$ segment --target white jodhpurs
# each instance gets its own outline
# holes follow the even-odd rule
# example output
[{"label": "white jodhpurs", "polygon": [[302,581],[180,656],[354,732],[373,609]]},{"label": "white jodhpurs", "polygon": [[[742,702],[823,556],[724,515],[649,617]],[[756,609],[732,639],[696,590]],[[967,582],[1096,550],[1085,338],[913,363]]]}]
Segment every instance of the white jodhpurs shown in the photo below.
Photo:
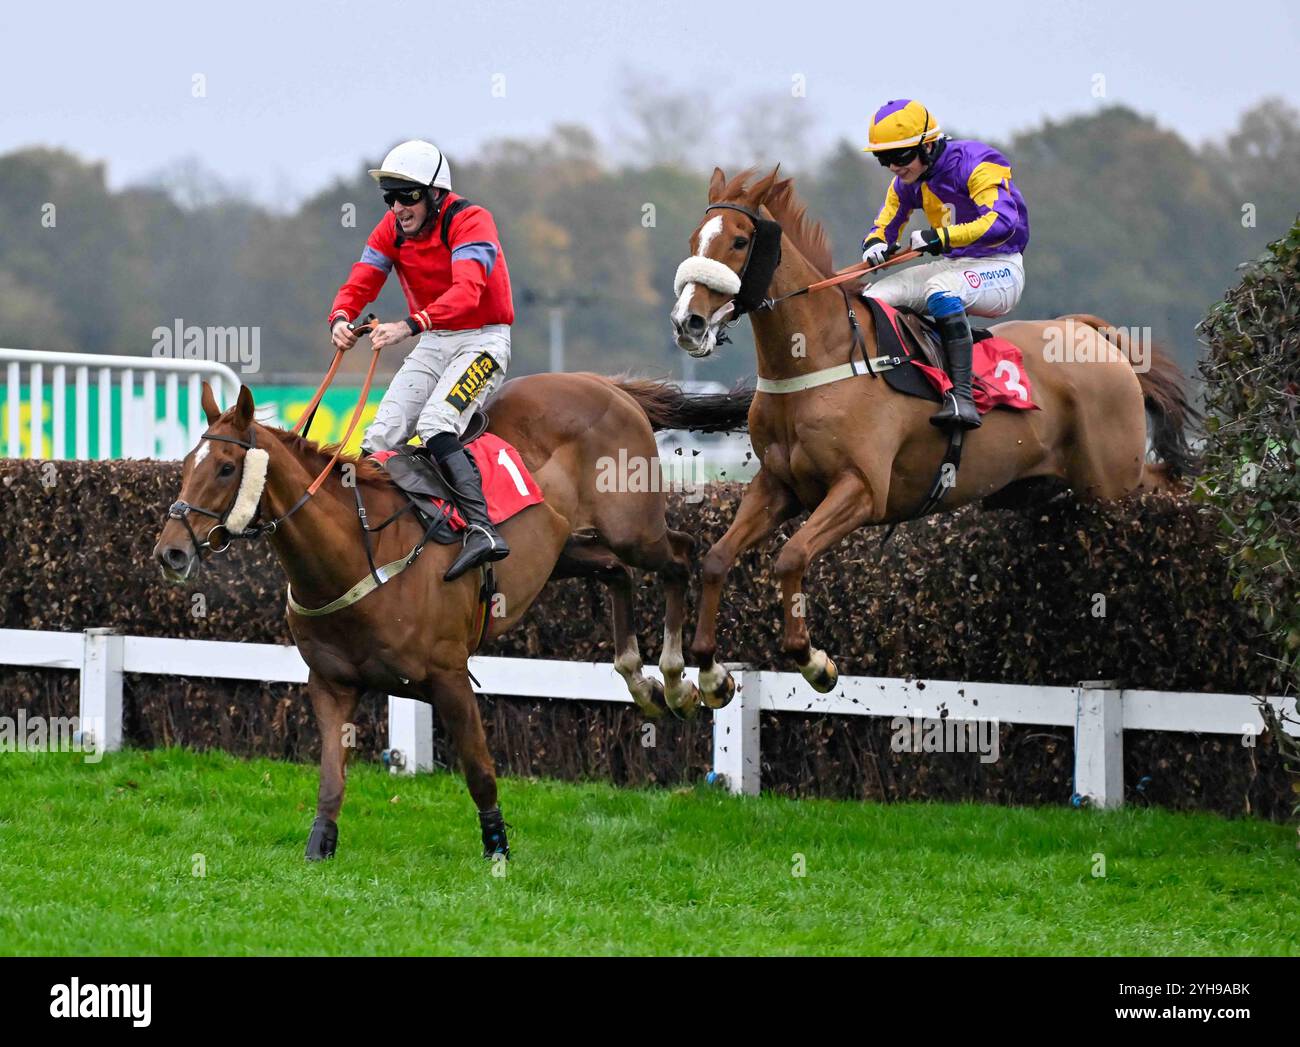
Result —
[{"label": "white jodhpurs", "polygon": [[1019,252],[978,258],[939,258],[931,262],[914,265],[886,275],[864,289],[863,296],[875,298],[895,307],[905,307],[924,313],[928,299],[935,293],[944,293],[960,299],[969,314],[984,317],[999,317],[1011,311],[1021,299],[1025,281],[1022,256]]},{"label": "white jodhpurs", "polygon": [[369,451],[392,450],[406,443],[417,433],[426,444],[436,433],[451,432],[462,436],[476,406],[480,406],[502,383],[511,358],[510,326],[490,325],[478,329],[424,333],[394,377],[361,443]]}]

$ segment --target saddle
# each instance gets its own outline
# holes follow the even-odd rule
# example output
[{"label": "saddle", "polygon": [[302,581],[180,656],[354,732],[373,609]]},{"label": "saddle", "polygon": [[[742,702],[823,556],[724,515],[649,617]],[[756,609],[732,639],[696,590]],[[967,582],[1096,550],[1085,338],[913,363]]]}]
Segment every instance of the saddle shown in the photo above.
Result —
[{"label": "saddle", "polygon": [[[414,510],[425,525],[432,539],[439,544],[451,544],[460,542],[462,535],[452,528],[451,515],[454,508],[452,489],[445,479],[439,466],[425,446],[405,444],[381,462],[396,486],[406,494],[414,506]],[[481,410],[475,410],[461,442],[467,447],[485,432],[489,423],[488,415]],[[476,471],[478,466],[472,454],[467,457]]]},{"label": "saddle", "polygon": [[[906,307],[893,308],[894,320],[878,301],[867,298],[876,330],[877,342],[882,355],[897,357],[899,363],[922,363],[948,375],[949,371],[938,330],[926,316]],[[941,402],[943,397],[916,366],[895,366],[884,371],[883,376],[890,386],[901,393]],[[994,337],[988,329],[972,329],[972,338],[975,343]]]}]

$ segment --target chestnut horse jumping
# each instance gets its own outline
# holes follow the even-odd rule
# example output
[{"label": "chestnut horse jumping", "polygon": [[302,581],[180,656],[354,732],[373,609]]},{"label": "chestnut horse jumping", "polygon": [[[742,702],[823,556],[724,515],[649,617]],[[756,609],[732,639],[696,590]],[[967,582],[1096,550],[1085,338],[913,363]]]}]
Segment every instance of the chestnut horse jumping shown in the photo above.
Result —
[{"label": "chestnut horse jumping", "polygon": [[[1183,429],[1193,415],[1173,360],[1153,349],[1149,371],[1139,373],[1130,361],[1125,343],[1111,344],[1095,329],[1103,323],[1089,316],[999,323],[990,330],[1020,347],[1039,411],[993,410],[984,416],[982,428],[964,434],[965,460],[937,507],[931,500],[950,438],[929,423],[933,403],[897,393],[879,378],[851,374],[810,387],[800,379],[850,361],[854,314],[860,318],[866,356],[874,356],[876,340],[869,310],[839,290],[791,295],[833,275],[829,244],[822,228],[808,219],[789,179],[778,181],[777,170],[750,185],[751,170],[731,179],[715,168],[709,187],[709,209],[690,239],[691,256],[679,271],[680,293],[671,318],[679,347],[695,357],[708,356],[718,344],[723,324],[749,310],[755,339],[759,380],[785,380],[784,391],[756,392],[749,412],[749,432],[761,470],[751,481],[730,527],[704,558],[697,628],[691,650],[698,662],[701,699],[717,709],[734,695],[735,681],[716,660],[716,621],[724,578],[737,557],[804,510],[810,515],[782,548],[775,565],[784,607],[783,648],[817,692],[828,692],[838,679],[834,661],[811,643],[801,586],[810,562],[861,526],[898,523],[922,512],[947,511],[1001,492],[999,502],[1031,489],[1044,477],[1064,481],[1079,498],[1112,500],[1178,473],[1192,464]],[[1146,470],[1146,411],[1153,420],[1152,444],[1167,472]],[[1048,346],[1072,345],[1064,362]]]},{"label": "chestnut horse jumping", "polygon": [[[373,563],[388,565],[390,580],[335,613],[302,613],[287,607],[288,624],[309,671],[308,690],[321,734],[321,774],[316,817],[307,846],[307,859],[330,858],[335,852],[348,753],[344,735],[362,697],[392,694],[431,702],[450,735],[480,816],[485,856],[509,853],[494,769],[467,668],[483,627],[487,638],[499,636],[519,621],[551,576],[596,576],[612,589],[616,668],[639,706],[650,715],[692,712],[700,696],[683,676],[682,631],[693,538],[667,528],[662,490],[609,490],[607,459],[658,463],[653,428],[735,429],[744,425],[749,397],[687,397],[671,384],[579,374],[544,374],[511,380],[490,403],[491,431],[515,446],[546,499],[521,511],[500,527],[513,552],[494,566],[496,595],[491,614],[481,604],[479,571],[446,583],[442,577],[460,546],[428,544],[401,574],[391,569],[420,543],[425,529],[408,511],[374,533]],[[256,423],[252,393],[244,386],[235,405],[222,413],[205,384],[202,403],[210,427],[184,462],[181,491],[153,551],[168,578],[183,581],[204,555],[224,549],[232,537],[268,536],[299,609],[319,611],[371,576],[358,520],[358,491],[371,520],[384,520],[407,506],[407,498],[375,463],[346,458],[311,498],[303,495],[331,454],[294,433]],[[666,588],[665,642],[659,665],[666,684],[645,676],[632,621],[633,567],[657,573]]]}]

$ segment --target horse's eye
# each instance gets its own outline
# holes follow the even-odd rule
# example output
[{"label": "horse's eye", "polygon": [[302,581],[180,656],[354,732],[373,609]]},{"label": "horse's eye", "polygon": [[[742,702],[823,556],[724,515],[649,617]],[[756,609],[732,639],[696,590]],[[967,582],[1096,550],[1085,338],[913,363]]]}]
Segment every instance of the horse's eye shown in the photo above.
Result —
[{"label": "horse's eye", "polygon": [[733,248],[738,249],[744,248],[749,243],[748,238],[741,236],[737,236],[733,242]]},{"label": "horse's eye", "polygon": [[231,475],[235,472],[235,465],[231,462],[224,462],[218,473],[219,477],[227,477]]}]

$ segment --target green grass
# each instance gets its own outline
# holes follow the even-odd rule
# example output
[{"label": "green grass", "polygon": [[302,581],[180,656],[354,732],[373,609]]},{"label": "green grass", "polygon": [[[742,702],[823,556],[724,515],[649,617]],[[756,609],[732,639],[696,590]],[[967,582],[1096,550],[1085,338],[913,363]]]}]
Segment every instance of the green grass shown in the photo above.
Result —
[{"label": "green grass", "polygon": [[[887,805],[775,798],[739,799],[708,789],[629,791],[602,784],[503,779],[501,792],[515,856],[500,878],[479,856],[477,819],[461,780],[446,773],[399,780],[368,764],[352,768],[335,861],[308,865],[301,856],[314,810],[316,768],[173,750],[120,753],[88,765],[77,754],[0,755],[0,954],[1298,954],[1300,927],[1295,830],[1282,825],[1145,809],[1108,812],[929,804]],[[205,856],[206,877],[192,875],[196,853]],[[1105,855],[1105,877],[1093,876],[1096,854]],[[798,853],[805,857],[806,876],[792,875]]]}]

